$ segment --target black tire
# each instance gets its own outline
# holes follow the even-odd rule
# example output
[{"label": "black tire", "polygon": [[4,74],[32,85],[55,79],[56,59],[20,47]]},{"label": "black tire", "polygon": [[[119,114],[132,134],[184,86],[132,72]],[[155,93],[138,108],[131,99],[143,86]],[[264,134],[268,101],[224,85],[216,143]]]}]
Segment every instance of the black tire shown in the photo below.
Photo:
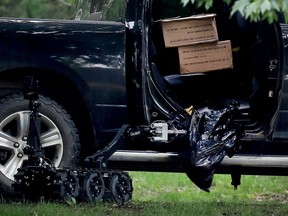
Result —
[{"label": "black tire", "polygon": [[[29,121],[29,112],[28,101],[23,99],[22,94],[13,94],[0,100],[0,191],[4,197],[10,197],[13,193],[13,189],[11,185],[17,172],[17,168],[21,167],[27,156],[22,153],[25,146],[25,136],[27,136]],[[78,163],[79,157],[80,145],[78,131],[69,114],[58,104],[49,98],[40,95],[38,100],[41,105],[39,109],[39,112],[41,116],[41,130],[40,134],[42,147],[45,151],[45,157],[52,161],[56,167],[65,167],[72,166]]]}]

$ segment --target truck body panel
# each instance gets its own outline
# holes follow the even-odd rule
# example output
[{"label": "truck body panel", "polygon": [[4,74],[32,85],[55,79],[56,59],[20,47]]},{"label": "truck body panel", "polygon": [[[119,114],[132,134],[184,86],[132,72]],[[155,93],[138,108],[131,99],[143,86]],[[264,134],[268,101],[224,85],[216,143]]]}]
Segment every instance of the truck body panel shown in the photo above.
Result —
[{"label": "truck body panel", "polygon": [[[123,23],[109,22],[104,22],[57,20],[46,20],[3,18],[0,21],[1,28],[0,69],[0,73],[12,73],[8,71],[23,70],[39,70],[39,76],[41,76],[41,70],[52,71],[63,77],[73,83],[88,105],[94,124],[99,125],[96,129],[102,131],[116,129],[128,120],[122,117],[127,113],[125,63],[125,27]],[[123,114],[114,116],[106,113],[113,113],[115,112]],[[63,86],[65,89],[65,82]]]}]

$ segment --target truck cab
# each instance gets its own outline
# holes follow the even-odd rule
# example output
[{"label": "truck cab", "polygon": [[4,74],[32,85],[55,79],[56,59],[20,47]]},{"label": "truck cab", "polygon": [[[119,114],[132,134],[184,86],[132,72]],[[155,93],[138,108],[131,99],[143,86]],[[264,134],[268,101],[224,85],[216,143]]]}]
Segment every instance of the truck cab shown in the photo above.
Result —
[{"label": "truck cab", "polygon": [[[184,7],[180,2],[160,0],[79,0],[73,20],[36,19],[32,18],[0,18],[0,22],[3,27],[0,31],[0,93],[1,101],[0,126],[2,142],[0,142],[0,183],[4,193],[11,194],[11,185],[18,168],[24,166],[27,158],[23,150],[27,144],[27,134],[29,122],[28,102],[22,98],[23,78],[30,75],[39,81],[41,128],[40,137],[46,156],[57,167],[81,165],[86,157],[104,148],[115,137],[122,125],[129,125],[131,130],[126,141],[108,160],[108,166],[116,169],[150,171],[185,172],[193,182],[198,174],[194,169],[195,161],[191,164],[191,155],[194,151],[192,144],[199,143],[195,138],[196,133],[204,134],[210,130],[206,127],[211,121],[225,130],[225,134],[217,137],[221,140],[231,131],[230,123],[241,129],[241,135],[230,136],[226,143],[233,143],[233,154],[225,157],[226,149],[209,174],[211,178],[214,172],[230,174],[239,179],[240,174],[286,175],[288,166],[288,149],[286,91],[286,64],[287,28],[283,16],[279,14],[278,21],[271,24],[265,21],[253,22],[245,19],[239,12],[230,17],[231,7],[220,1],[215,1],[210,10],[190,4]],[[232,66],[213,70],[205,70],[182,73],[179,55],[179,46],[167,47],[164,41],[163,20],[185,18],[204,14],[215,15],[215,26],[218,36],[217,41],[229,41]],[[203,122],[201,116],[214,117]],[[225,114],[232,109],[233,119]],[[216,123],[224,117],[225,123]]]}]

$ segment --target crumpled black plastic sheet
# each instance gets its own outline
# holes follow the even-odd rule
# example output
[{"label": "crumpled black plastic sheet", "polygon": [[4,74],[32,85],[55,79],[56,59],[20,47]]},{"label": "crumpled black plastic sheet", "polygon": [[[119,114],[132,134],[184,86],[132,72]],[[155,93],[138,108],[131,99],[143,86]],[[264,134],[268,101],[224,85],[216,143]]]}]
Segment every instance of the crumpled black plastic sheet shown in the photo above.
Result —
[{"label": "crumpled black plastic sheet", "polygon": [[237,102],[233,102],[225,109],[216,110],[206,109],[200,112],[194,112],[192,116],[190,127],[189,136],[190,153],[188,167],[187,176],[201,189],[208,192],[212,182],[215,170],[220,164],[226,155],[232,157],[237,149],[238,145],[237,140],[243,136],[243,131],[240,126],[234,123],[233,119],[239,107]]}]

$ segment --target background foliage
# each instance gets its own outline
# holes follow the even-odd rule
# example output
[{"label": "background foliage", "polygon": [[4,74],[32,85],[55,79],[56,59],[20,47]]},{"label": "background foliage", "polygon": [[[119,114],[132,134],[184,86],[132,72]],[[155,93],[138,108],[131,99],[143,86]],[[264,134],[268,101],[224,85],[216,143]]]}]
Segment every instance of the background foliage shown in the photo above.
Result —
[{"label": "background foliage", "polygon": [[0,0],[0,17],[9,17],[32,18],[45,18],[50,19],[48,18],[63,19],[69,19],[73,18],[73,17],[78,0]]},{"label": "background foliage", "polygon": [[216,3],[220,1],[223,1],[232,7],[232,11],[231,15],[239,11],[243,16],[252,21],[266,20],[270,22],[270,23],[276,20],[277,20],[277,13],[282,12],[286,13],[286,17],[287,17],[288,5],[288,0],[181,0],[184,6],[191,2],[191,3],[196,5],[198,7],[204,7],[208,9],[212,7],[214,3]]},{"label": "background foliage", "polygon": [[[11,0],[0,0],[0,16],[3,17],[8,16],[6,17],[35,18],[42,18],[69,19],[73,18],[73,17],[78,0]],[[251,19],[253,21],[263,20],[267,20],[271,22],[275,21],[277,18],[276,14],[279,12],[283,12],[288,14],[288,0],[177,0],[185,6],[190,3],[194,4],[198,7],[204,7],[207,9],[211,8],[214,4],[220,1],[223,1],[232,7],[232,14],[238,11],[247,18]],[[168,0],[173,1],[177,2],[176,0]]]}]

